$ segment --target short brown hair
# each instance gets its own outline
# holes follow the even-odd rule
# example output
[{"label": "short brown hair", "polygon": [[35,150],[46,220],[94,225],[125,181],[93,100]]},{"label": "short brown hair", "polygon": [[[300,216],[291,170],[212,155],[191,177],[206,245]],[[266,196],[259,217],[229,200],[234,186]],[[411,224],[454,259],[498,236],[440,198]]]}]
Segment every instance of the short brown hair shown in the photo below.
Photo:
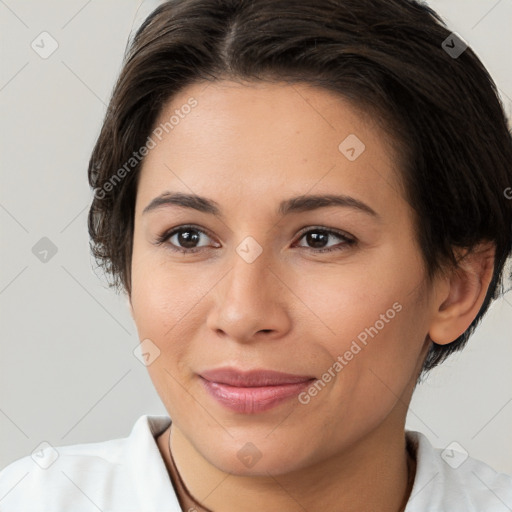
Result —
[{"label": "short brown hair", "polygon": [[[429,278],[447,265],[457,265],[454,248],[474,249],[480,241],[491,241],[497,246],[493,276],[482,308],[466,332],[445,347],[432,343],[423,368],[427,372],[456,350],[462,348],[502,286],[504,265],[512,250],[512,139],[495,84],[476,54],[448,30],[439,15],[422,3],[410,0],[316,0],[312,3],[293,0],[176,0],[164,2],[143,22],[126,54],[124,64],[112,94],[102,129],[91,156],[88,172],[90,186],[96,191],[88,216],[92,252],[100,266],[113,278],[111,285],[131,293],[130,270],[137,180],[142,160],[125,169],[136,149],[143,147],[164,104],[187,85],[201,81],[230,79],[304,82],[338,93],[383,122],[396,146],[401,148],[399,169],[407,200],[414,207],[417,236]],[[462,51],[459,56],[448,50],[454,47]]]}]

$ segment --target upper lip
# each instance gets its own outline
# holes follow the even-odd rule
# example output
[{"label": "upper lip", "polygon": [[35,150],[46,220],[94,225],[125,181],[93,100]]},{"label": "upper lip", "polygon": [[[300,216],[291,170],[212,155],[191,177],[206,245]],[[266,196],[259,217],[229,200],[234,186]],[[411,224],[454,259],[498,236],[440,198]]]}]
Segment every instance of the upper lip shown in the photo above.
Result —
[{"label": "upper lip", "polygon": [[225,384],[238,387],[253,387],[279,385],[303,382],[314,379],[316,377],[292,374],[263,369],[257,369],[245,371],[230,367],[224,367],[201,372],[200,376],[209,381]]}]

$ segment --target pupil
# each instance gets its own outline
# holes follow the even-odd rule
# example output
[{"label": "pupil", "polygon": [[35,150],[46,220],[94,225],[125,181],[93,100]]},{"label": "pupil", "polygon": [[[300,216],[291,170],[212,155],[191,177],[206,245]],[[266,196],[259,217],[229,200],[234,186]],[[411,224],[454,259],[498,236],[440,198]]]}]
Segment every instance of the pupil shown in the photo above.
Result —
[{"label": "pupil", "polygon": [[198,233],[195,232],[191,230],[183,230],[185,231],[180,231],[178,235],[178,241],[180,245],[186,248],[194,248],[194,243],[198,243]]},{"label": "pupil", "polygon": [[324,247],[325,243],[327,243],[328,236],[329,235],[323,232],[312,232],[307,234],[307,243],[309,244],[314,248],[320,248]]}]

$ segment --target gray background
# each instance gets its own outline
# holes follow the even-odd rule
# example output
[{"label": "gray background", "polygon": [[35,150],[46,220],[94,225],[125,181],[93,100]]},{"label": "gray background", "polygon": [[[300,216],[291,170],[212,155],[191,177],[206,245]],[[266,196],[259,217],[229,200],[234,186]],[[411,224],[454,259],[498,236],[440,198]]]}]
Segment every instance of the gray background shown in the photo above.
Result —
[{"label": "gray background", "polygon": [[[120,66],[128,34],[153,5],[132,0],[0,1],[1,74],[0,99],[2,110],[0,217],[1,241],[0,284],[1,346],[0,369],[0,468],[29,453],[44,440],[56,446],[110,439],[128,435],[136,419],[142,414],[165,414],[165,410],[153,388],[145,367],[131,353],[139,341],[124,297],[118,297],[93,270],[86,227],[87,210],[92,197],[86,178],[87,160],[99,130],[107,102]],[[423,431],[435,445],[444,448],[455,440],[473,456],[485,461],[497,470],[512,473],[512,342],[512,292],[496,302],[464,352],[451,358],[416,390],[408,418],[408,428]],[[497,83],[510,116],[512,107],[512,71],[510,67],[512,0],[440,0],[429,2],[476,51]],[[60,46],[51,56],[43,60],[30,46],[42,31],[48,31]],[[57,247],[57,253],[42,263],[31,250],[45,236]]]}]

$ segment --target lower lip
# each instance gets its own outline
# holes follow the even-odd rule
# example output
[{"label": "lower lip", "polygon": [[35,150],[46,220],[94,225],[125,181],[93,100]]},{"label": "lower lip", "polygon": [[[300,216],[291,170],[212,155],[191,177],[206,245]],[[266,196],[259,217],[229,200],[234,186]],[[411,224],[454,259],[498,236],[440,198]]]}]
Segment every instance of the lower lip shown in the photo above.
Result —
[{"label": "lower lip", "polygon": [[297,383],[270,386],[254,387],[237,387],[209,381],[201,377],[201,380],[208,393],[222,405],[236,412],[246,414],[253,414],[266,411],[299,394],[301,391],[310,386],[314,379]]}]

